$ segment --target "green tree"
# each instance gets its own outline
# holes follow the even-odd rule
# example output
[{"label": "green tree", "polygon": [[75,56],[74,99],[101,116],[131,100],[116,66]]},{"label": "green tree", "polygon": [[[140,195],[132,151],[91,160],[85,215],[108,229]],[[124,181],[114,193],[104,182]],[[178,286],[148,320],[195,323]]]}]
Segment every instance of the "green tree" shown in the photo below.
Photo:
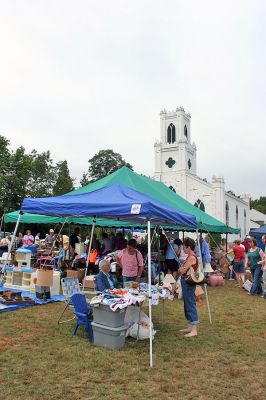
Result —
[{"label": "green tree", "polygon": [[80,181],[80,184],[82,187],[87,185],[87,183],[88,185],[90,181],[88,173],[86,173],[84,172]]},{"label": "green tree", "polygon": [[8,147],[10,143],[9,142],[5,137],[0,135],[0,215],[2,215],[4,211],[5,207],[5,203],[7,192],[7,190],[6,185],[7,181],[6,177],[10,170],[10,152]]},{"label": "green tree", "polygon": [[114,172],[124,166],[129,167],[127,168],[134,169],[131,165],[125,161],[119,153],[115,153],[111,148],[106,150],[101,150],[90,159],[89,162],[88,174],[92,181],[100,179]]},{"label": "green tree", "polygon": [[31,163],[31,156],[25,153],[25,148],[21,146],[11,153],[9,158],[8,169],[5,174],[4,179],[5,196],[4,205],[5,211],[11,211],[20,208],[22,200],[27,196],[28,192],[28,181],[30,173]]},{"label": "green tree", "polygon": [[55,168],[56,172],[56,179],[55,184],[53,188],[53,195],[58,196],[58,195],[62,195],[71,191],[74,190],[74,180],[70,176],[68,165],[66,160],[57,163]]},{"label": "green tree", "polygon": [[261,196],[259,199],[251,200],[250,206],[258,211],[262,212],[262,213],[266,214],[266,198],[265,196]]},{"label": "green tree", "polygon": [[50,151],[39,153],[34,149],[30,154],[31,160],[30,170],[28,172],[28,191],[27,193],[29,197],[42,197],[51,196],[53,193],[53,188],[55,184],[56,178],[56,170],[53,164],[53,160],[51,158]]}]

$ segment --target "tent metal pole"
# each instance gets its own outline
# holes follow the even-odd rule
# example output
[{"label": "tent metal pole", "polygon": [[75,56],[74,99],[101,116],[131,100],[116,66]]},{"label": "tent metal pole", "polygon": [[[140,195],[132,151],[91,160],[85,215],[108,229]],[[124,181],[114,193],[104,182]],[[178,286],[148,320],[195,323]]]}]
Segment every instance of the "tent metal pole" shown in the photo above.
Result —
[{"label": "tent metal pole", "polygon": [[148,274],[149,294],[149,319],[150,327],[149,325],[150,345],[150,366],[152,369],[153,365],[153,353],[152,344],[153,346],[152,339],[152,306],[151,302],[152,298],[151,289],[151,234],[150,221],[149,219],[147,223],[148,237]]},{"label": "tent metal pole", "polygon": [[4,214],[1,218],[0,231],[1,233],[2,229],[2,226],[4,218]]},{"label": "tent metal pole", "polygon": [[91,231],[91,235],[89,245],[88,254],[86,264],[86,268],[85,275],[83,281],[83,290],[84,292],[86,277],[88,272],[89,266],[90,254],[92,246],[93,234],[94,234],[95,222],[97,221],[93,220],[92,228]]},{"label": "tent metal pole", "polygon": [[161,272],[161,261],[160,244],[160,229],[159,225],[157,226],[158,230],[158,239],[157,237],[158,241],[157,243],[158,249],[157,253],[158,265],[158,269],[159,283],[159,287],[161,283],[161,276],[160,278]]},{"label": "tent metal pole", "polygon": [[16,235],[18,228],[20,220],[22,213],[20,212],[17,220],[13,234],[11,239],[11,243],[9,248],[8,249],[8,253],[6,259],[5,261],[4,259],[4,270],[6,266],[8,261],[15,241]]},{"label": "tent metal pole", "polygon": [[[208,310],[209,320],[210,324],[212,324],[212,320],[210,307],[209,302],[207,289],[207,285],[208,284],[204,283],[204,288],[206,300]],[[200,257],[200,264],[202,272],[204,273],[203,261],[202,257],[201,244],[200,242],[198,228],[196,231],[197,236],[197,240],[199,249]]]},{"label": "tent metal pole", "polygon": [[70,221],[68,224],[68,266],[69,268],[71,264],[71,260],[70,245],[70,238],[71,234],[70,229]]},{"label": "tent metal pole", "polygon": [[6,237],[6,233],[5,220],[5,212],[4,210],[3,217],[3,223],[4,237]]}]

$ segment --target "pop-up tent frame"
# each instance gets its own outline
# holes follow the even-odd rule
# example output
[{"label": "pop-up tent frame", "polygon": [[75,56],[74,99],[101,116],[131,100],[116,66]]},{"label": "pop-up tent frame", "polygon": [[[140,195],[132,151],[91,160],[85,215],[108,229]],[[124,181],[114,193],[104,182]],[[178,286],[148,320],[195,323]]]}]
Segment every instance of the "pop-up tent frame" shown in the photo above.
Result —
[{"label": "pop-up tent frame", "polygon": [[34,199],[28,198],[24,199],[12,238],[11,248],[14,241],[18,227],[21,215],[28,212],[34,214],[40,214],[65,217],[66,222],[68,217],[94,217],[94,220],[91,234],[93,232],[97,217],[112,220],[125,221],[135,223],[147,224],[148,240],[148,270],[149,298],[150,339],[150,367],[153,367],[152,337],[152,321],[151,298],[151,222],[155,225],[174,226],[178,225],[193,229],[196,229],[196,218],[192,215],[178,210],[160,202],[144,194],[129,188],[123,185],[115,184],[88,193],[80,194],[70,196],[61,196],[46,198],[38,198]]}]

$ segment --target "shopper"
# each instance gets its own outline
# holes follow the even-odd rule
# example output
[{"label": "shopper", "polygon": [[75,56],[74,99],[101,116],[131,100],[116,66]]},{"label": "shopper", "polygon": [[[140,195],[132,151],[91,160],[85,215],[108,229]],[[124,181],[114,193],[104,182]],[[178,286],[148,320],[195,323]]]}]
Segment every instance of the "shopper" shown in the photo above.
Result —
[{"label": "shopper", "polygon": [[236,239],[233,243],[233,248],[232,248],[234,255],[233,266],[233,270],[235,274],[237,282],[237,286],[241,288],[241,283],[244,284],[245,280],[245,249],[243,245],[241,245],[241,241],[240,239]]},{"label": "shopper", "polygon": [[99,272],[96,276],[96,290],[101,292],[105,290],[114,288],[115,286],[115,281],[113,277],[110,273],[110,262],[108,259],[104,259],[99,262]]},{"label": "shopper", "polygon": [[262,265],[263,271],[263,293],[262,297],[266,300],[266,235],[263,235],[262,237],[262,241],[265,246],[264,255],[264,261]]},{"label": "shopper", "polygon": [[168,274],[172,274],[175,280],[177,277],[179,265],[179,261],[178,258],[180,254],[181,246],[179,246],[174,242],[174,238],[169,238],[168,240],[168,244],[166,252],[165,261],[168,270]]},{"label": "shopper", "polygon": [[26,230],[26,234],[23,237],[23,245],[26,246],[32,246],[34,243],[34,239],[33,235],[32,235],[30,230]]},{"label": "shopper", "polygon": [[261,280],[263,272],[264,254],[262,250],[261,249],[257,247],[257,242],[255,238],[252,238],[250,242],[251,246],[251,247],[248,251],[247,255],[248,259],[248,263],[252,275],[253,281],[251,289],[249,293],[251,295],[261,294],[262,290],[261,284]]},{"label": "shopper", "polygon": [[144,267],[142,254],[136,248],[137,244],[135,239],[130,239],[128,242],[127,247],[119,252],[117,256],[117,261],[118,265],[122,268],[122,275],[124,284],[129,281],[138,281],[139,283]]},{"label": "shopper", "polygon": [[185,337],[189,338],[197,336],[197,324],[199,323],[197,310],[196,305],[196,299],[195,294],[196,284],[194,285],[189,284],[186,279],[188,276],[188,272],[192,266],[195,272],[199,269],[198,260],[195,253],[195,241],[190,238],[185,238],[183,242],[184,251],[188,256],[183,265],[179,269],[179,273],[181,277],[181,283],[184,305],[184,312],[188,325],[187,329],[182,329],[181,332],[185,333]]}]

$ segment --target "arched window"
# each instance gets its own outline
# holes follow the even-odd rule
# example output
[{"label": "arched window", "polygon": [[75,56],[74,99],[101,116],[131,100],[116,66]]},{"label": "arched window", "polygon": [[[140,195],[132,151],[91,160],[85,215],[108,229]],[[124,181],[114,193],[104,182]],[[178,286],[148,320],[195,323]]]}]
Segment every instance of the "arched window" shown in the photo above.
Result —
[{"label": "arched window", "polygon": [[245,237],[247,233],[246,230],[246,211],[244,208],[244,235]]},{"label": "arched window", "polygon": [[236,206],[236,227],[238,227],[239,214],[238,211],[238,206]]},{"label": "arched window", "polygon": [[226,215],[226,225],[229,225],[229,206],[228,201],[226,201],[226,205],[225,209]]},{"label": "arched window", "polygon": [[170,145],[171,141],[171,126],[169,125],[167,129],[167,141]]},{"label": "arched window", "polygon": [[185,124],[184,129],[184,135],[187,139],[188,138],[188,134],[187,127]]},{"label": "arched window", "polygon": [[176,191],[173,186],[169,186],[169,190],[170,189],[174,192],[176,193]]},{"label": "arched window", "polygon": [[170,144],[175,142],[176,140],[176,131],[175,127],[171,122],[167,129],[167,142]]},{"label": "arched window", "polygon": [[203,202],[199,199],[195,202],[194,206],[195,206],[203,211],[205,211],[205,206]]}]

